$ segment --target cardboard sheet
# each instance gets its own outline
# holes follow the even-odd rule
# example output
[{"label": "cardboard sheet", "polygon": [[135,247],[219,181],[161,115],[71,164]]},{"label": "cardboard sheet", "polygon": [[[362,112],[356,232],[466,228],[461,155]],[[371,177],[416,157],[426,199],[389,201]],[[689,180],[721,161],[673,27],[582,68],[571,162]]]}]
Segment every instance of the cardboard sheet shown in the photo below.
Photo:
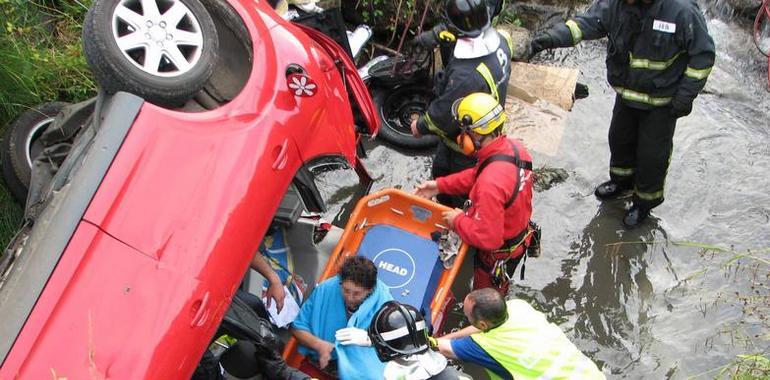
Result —
[{"label": "cardboard sheet", "polygon": [[530,150],[553,156],[557,154],[567,122],[568,111],[571,110],[574,100],[573,96],[579,72],[575,69],[551,67],[526,63],[513,63],[511,78],[508,84],[506,104],[506,112],[508,119],[504,127],[507,135],[521,139]]}]

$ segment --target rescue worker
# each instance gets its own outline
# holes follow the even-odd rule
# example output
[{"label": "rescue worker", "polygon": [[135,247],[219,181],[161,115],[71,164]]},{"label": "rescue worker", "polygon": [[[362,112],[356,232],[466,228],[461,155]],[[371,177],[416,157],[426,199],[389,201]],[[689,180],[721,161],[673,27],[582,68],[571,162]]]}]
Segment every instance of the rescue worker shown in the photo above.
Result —
[{"label": "rescue worker", "polygon": [[575,347],[557,325],[548,322],[544,314],[536,310],[525,301],[517,299],[506,301],[500,293],[488,288],[474,291],[467,295],[463,303],[463,312],[471,325],[437,339],[430,337],[431,345],[446,357],[477,364],[485,368],[492,379],[578,379],[589,380],[606,378],[594,363]]},{"label": "rescue worker", "polygon": [[522,144],[503,135],[502,130],[506,117],[502,107],[494,97],[481,91],[459,99],[453,105],[451,113],[462,131],[456,142],[466,155],[473,155],[478,158],[480,164],[461,172],[422,183],[414,194],[430,199],[438,194],[469,195],[470,199],[464,210],[456,209],[445,212],[443,216],[449,227],[467,243],[477,249],[474,259],[474,289],[495,287],[505,294],[508,290],[510,281],[517,266],[524,257],[527,246],[535,242],[534,224],[530,224],[532,209],[532,166],[530,154]]},{"label": "rescue worker", "polygon": [[381,306],[367,330],[349,328],[345,330],[344,339],[339,339],[343,332],[338,332],[338,340],[345,344],[353,344],[367,347],[373,345],[380,361],[386,363],[383,378],[387,380],[423,380],[427,379],[440,380],[459,379],[460,373],[453,368],[447,366],[448,362],[444,356],[430,349],[428,338],[428,328],[422,314],[412,306],[393,301],[389,301]]},{"label": "rescue worker", "polygon": [[633,190],[633,205],[624,215],[623,224],[632,229],[649,215],[650,210],[664,202],[664,183],[673,146],[673,137],[677,119],[691,113],[693,101],[704,86],[714,64],[715,48],[704,18],[696,2],[687,0],[599,0],[587,12],[536,36],[531,43],[532,55],[544,49],[573,46],[581,41],[608,37],[607,80],[617,93],[609,132],[610,160],[610,180],[599,185],[594,192],[600,200],[610,199]]},{"label": "rescue worker", "polygon": [[[475,92],[485,92],[490,94],[504,106],[508,80],[510,76],[510,63],[512,51],[512,42],[509,36],[491,27],[490,16],[486,0],[448,0],[445,12],[446,32],[434,28],[435,38],[446,41],[456,40],[452,55],[446,65],[442,75],[437,76],[434,91],[437,96],[429,105],[426,112],[413,121],[411,127],[413,135],[418,137],[428,134],[434,134],[441,137],[433,160],[432,178],[439,178],[472,167],[476,161],[474,157],[463,155],[455,140],[460,131],[452,122],[450,109],[454,101]],[[465,199],[461,197],[450,197],[442,194],[437,201],[452,207],[460,207]]]}]

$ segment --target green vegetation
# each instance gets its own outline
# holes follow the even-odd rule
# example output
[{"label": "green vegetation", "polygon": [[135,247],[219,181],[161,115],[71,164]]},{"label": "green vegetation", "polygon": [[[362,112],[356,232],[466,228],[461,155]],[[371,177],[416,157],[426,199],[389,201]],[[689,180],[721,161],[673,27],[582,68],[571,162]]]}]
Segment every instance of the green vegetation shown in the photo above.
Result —
[{"label": "green vegetation", "polygon": [[607,255],[618,255],[622,246],[637,244],[652,245],[670,245],[695,249],[705,264],[703,268],[686,276],[681,280],[681,284],[694,284],[697,280],[712,276],[724,281],[729,281],[733,285],[731,293],[721,293],[709,294],[713,306],[725,304],[734,305],[742,311],[744,318],[737,323],[727,322],[718,328],[720,337],[726,338],[726,342],[740,348],[745,354],[737,355],[731,362],[702,373],[687,377],[691,379],[729,379],[733,380],[770,379],[770,348],[766,345],[770,338],[770,248],[739,250],[701,243],[685,241],[636,241],[606,244]]},{"label": "green vegetation", "polygon": [[[81,28],[90,0],[0,0],[0,134],[19,115],[30,108],[43,103],[56,100],[74,102],[85,99],[95,94],[95,83],[87,66],[81,45]],[[15,203],[4,187],[0,186],[0,247],[5,247],[20,224],[22,207]]]},{"label": "green vegetation", "polygon": [[770,379],[770,349],[766,345],[770,338],[770,283],[770,249],[763,249],[739,251],[732,248],[727,248],[690,242],[680,242],[675,245],[699,248],[698,254],[712,262],[711,266],[688,276],[684,281],[691,281],[699,277],[712,273],[718,273],[725,278],[731,278],[728,273],[736,273],[740,268],[743,281],[748,280],[748,288],[738,288],[731,294],[718,294],[715,303],[737,303],[741,308],[746,319],[737,324],[728,324],[722,327],[721,331],[733,344],[740,345],[749,353],[736,356],[732,362],[701,375],[697,377],[738,380],[761,379]]},{"label": "green vegetation", "polygon": [[0,249],[3,249],[11,239],[16,231],[20,226],[22,215],[22,211],[21,206],[14,202],[11,196],[4,187],[0,186]]},{"label": "green vegetation", "polygon": [[0,93],[0,129],[4,129],[14,118],[30,107],[49,101],[79,101],[95,94],[95,83],[86,64],[81,45],[81,26],[88,4],[74,0],[0,0]]}]

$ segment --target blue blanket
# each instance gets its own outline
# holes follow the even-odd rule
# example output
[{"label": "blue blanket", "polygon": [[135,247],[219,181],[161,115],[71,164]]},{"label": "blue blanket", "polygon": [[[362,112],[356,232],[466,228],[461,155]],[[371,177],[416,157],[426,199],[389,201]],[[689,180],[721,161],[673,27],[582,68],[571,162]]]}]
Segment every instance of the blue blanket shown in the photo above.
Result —
[{"label": "blue blanket", "polygon": [[[319,338],[331,342],[335,342],[335,350],[332,355],[337,361],[339,375],[341,379],[381,379],[384,369],[384,363],[380,362],[373,347],[345,346],[336,343],[335,334],[337,330],[347,327],[368,328],[375,314],[384,303],[393,299],[387,287],[379,279],[373,292],[359,307],[349,320],[346,317],[344,301],[339,277],[335,276],[323,282],[317,286],[303,305],[297,318],[292,324],[293,328],[307,331]],[[315,352],[300,345],[299,350],[301,354],[317,357]]]}]

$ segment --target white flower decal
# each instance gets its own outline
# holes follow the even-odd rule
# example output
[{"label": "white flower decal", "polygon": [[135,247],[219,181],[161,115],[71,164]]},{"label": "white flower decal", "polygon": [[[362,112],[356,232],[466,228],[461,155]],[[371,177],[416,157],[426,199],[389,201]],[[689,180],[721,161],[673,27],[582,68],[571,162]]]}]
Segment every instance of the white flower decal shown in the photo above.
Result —
[{"label": "white flower decal", "polygon": [[294,92],[295,96],[304,96],[309,97],[314,95],[317,88],[317,85],[310,79],[305,75],[298,74],[290,75],[288,86]]}]

